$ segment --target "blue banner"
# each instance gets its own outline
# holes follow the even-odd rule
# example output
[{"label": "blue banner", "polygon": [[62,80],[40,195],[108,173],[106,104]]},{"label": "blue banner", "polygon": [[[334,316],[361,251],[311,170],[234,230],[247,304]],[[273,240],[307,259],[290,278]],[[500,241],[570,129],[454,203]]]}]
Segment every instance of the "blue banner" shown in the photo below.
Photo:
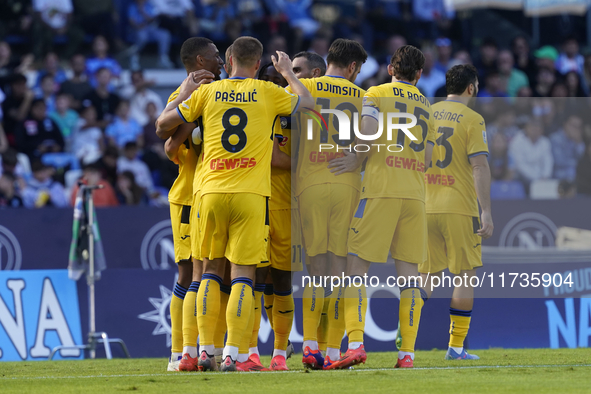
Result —
[{"label": "blue banner", "polygon": [[[32,270],[28,271],[0,271],[0,361],[42,360],[46,360],[54,347],[62,345],[69,346],[82,344],[82,339],[77,289],[75,282],[68,279],[67,270]],[[74,349],[57,352],[55,359],[80,359],[84,356],[81,350]]]}]

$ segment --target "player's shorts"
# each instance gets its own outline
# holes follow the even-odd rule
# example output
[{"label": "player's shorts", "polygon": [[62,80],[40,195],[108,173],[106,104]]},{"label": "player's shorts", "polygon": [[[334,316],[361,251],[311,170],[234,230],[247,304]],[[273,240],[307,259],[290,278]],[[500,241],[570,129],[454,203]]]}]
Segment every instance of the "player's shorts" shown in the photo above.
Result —
[{"label": "player's shorts", "polygon": [[458,274],[464,270],[470,270],[482,266],[481,249],[482,238],[476,233],[480,228],[479,218],[465,215],[455,214],[427,214],[428,236],[428,257],[427,261],[419,266],[419,272],[424,273],[436,273],[448,268],[451,273]]},{"label": "player's shorts", "polygon": [[355,255],[369,262],[384,263],[388,260],[388,251],[394,259],[419,265],[427,260],[427,228],[425,206],[423,201],[411,199],[389,198],[369,198],[361,200],[351,222],[349,230],[348,247],[349,254]]},{"label": "player's shorts", "polygon": [[247,193],[233,193],[229,194],[215,193],[201,195],[199,210],[199,217],[201,256],[210,259],[226,257],[230,262],[240,265],[255,265],[267,260],[268,215],[268,198],[257,194]]},{"label": "player's shorts", "polygon": [[194,224],[191,227],[190,240],[191,238],[191,250],[193,258],[198,260],[202,260],[201,254],[200,243],[200,228],[199,224],[200,220],[199,209],[198,209],[200,201],[201,196],[201,192],[197,191],[193,196],[193,202],[192,206],[196,208],[191,210],[191,217],[190,221]]},{"label": "player's shorts", "polygon": [[306,188],[298,198],[303,238],[307,249],[307,255],[311,257],[329,252],[339,256],[347,256],[347,241],[349,224],[359,198],[359,192],[351,186],[343,184],[320,184]]},{"label": "player's shorts", "polygon": [[301,255],[302,251],[301,246],[301,239],[298,213],[296,209],[284,209],[280,210],[274,210],[270,211],[270,231],[268,253],[269,259],[272,267],[279,270],[296,272],[303,270]]},{"label": "player's shorts", "polygon": [[191,227],[190,222],[191,206],[178,204],[174,203],[170,203],[170,214],[172,229],[174,246],[175,258],[175,263],[191,261],[192,252],[191,249]]}]

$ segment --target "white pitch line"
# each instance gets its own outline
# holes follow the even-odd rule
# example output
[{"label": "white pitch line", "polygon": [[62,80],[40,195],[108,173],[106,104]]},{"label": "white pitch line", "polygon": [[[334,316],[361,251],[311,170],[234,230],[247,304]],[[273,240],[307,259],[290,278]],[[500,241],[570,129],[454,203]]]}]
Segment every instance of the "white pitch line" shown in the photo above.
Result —
[{"label": "white pitch line", "polygon": [[[22,377],[0,377],[0,380],[30,380],[53,379],[88,379],[111,378],[134,377],[154,377],[175,376],[190,377],[188,376],[215,375],[220,376],[220,372],[202,372],[198,373],[170,373],[148,374],[127,374],[105,375],[67,376],[44,376]],[[578,367],[591,367],[591,364],[556,364],[552,365],[505,365],[501,366],[497,365],[482,366],[434,367],[417,367],[412,370],[451,370],[474,369],[488,369],[527,368],[555,368]],[[398,369],[392,368],[360,368],[352,371],[359,372],[394,371]],[[276,373],[306,373],[302,370],[291,370],[289,371],[243,372],[239,374]],[[330,372],[349,372],[353,370],[334,370]]]}]

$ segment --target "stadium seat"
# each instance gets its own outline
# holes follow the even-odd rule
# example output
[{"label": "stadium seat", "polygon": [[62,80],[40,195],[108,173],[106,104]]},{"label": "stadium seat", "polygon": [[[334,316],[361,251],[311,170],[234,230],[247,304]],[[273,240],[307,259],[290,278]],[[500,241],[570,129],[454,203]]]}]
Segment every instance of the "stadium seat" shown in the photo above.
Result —
[{"label": "stadium seat", "polygon": [[47,153],[42,156],[41,160],[44,164],[58,168],[64,168],[70,165],[70,169],[80,169],[80,164],[77,158],[73,154],[69,153]]},{"label": "stadium seat", "polygon": [[559,180],[553,179],[545,179],[543,180],[537,180],[531,183],[530,188],[530,199],[557,199],[560,197],[558,192]]},{"label": "stadium seat", "polygon": [[498,200],[521,199],[525,199],[526,195],[525,190],[521,182],[517,181],[495,181],[491,183],[491,199]]}]

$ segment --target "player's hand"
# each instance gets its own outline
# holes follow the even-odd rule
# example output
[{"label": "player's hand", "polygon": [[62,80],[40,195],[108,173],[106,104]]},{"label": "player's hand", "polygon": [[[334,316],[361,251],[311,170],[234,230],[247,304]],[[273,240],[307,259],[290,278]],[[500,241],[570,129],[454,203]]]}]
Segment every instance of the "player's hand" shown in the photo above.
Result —
[{"label": "player's hand", "polygon": [[192,72],[190,75],[192,76],[194,81],[197,85],[197,87],[201,86],[201,85],[210,83],[214,81],[215,77],[215,75],[209,71],[205,70],[197,70],[199,71]]},{"label": "player's hand", "polygon": [[342,157],[333,159],[329,162],[328,167],[330,170],[330,172],[335,174],[335,176],[348,172],[354,172],[359,166],[357,155],[344,149],[344,156]]},{"label": "player's hand", "polygon": [[284,52],[280,51],[276,51],[277,55],[277,58],[272,54],[271,59],[275,68],[280,74],[284,75],[284,73],[294,72],[293,71],[292,63],[288,55]]},{"label": "player's hand", "polygon": [[476,233],[484,239],[488,239],[492,236],[494,227],[492,219],[490,212],[485,212],[483,211],[481,215],[481,229],[479,229]]},{"label": "player's hand", "polygon": [[203,84],[209,83],[213,81],[214,75],[210,72],[206,70],[197,70],[199,71],[192,72],[187,76],[180,86],[179,95],[183,97],[187,97],[191,95],[197,88]]}]

